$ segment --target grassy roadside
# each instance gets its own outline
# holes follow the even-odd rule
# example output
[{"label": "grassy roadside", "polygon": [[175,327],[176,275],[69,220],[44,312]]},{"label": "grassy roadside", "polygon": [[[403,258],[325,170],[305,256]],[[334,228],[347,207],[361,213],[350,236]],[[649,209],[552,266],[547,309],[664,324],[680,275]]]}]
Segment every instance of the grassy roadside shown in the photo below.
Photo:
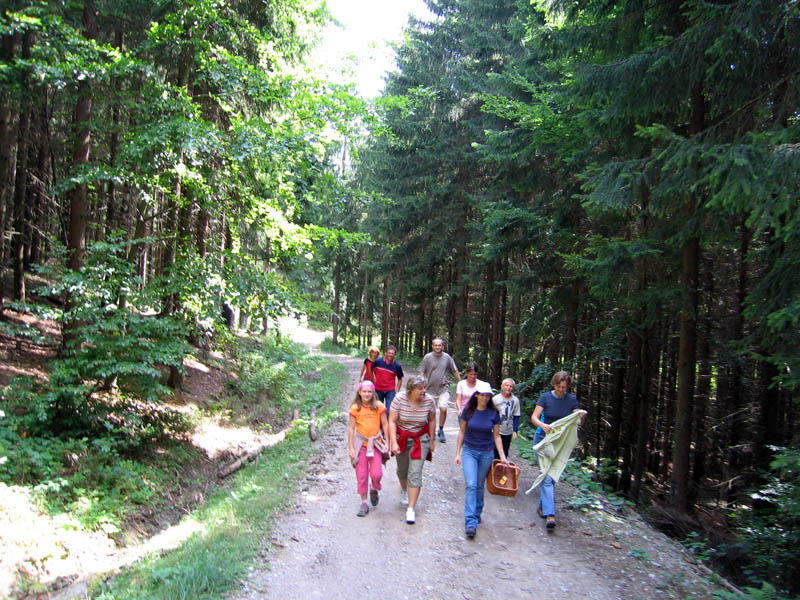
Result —
[{"label": "grassy roadside", "polygon": [[[301,419],[281,443],[264,451],[257,462],[249,465],[234,475],[230,486],[211,494],[205,505],[184,519],[177,527],[192,532],[176,549],[163,555],[149,556],[113,579],[92,582],[89,597],[100,599],[205,599],[220,598],[241,580],[266,544],[275,518],[291,498],[307,468],[307,457],[314,452],[314,446],[308,436],[308,422]],[[338,414],[338,398],[347,376],[345,367],[328,359],[317,364],[318,379],[305,385],[300,406],[317,406],[317,426],[323,430]]]}]

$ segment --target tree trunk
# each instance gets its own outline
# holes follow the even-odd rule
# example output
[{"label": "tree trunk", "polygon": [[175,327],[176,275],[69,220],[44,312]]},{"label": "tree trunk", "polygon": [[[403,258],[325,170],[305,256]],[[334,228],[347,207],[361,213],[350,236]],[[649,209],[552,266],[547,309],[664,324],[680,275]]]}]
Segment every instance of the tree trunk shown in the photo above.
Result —
[{"label": "tree trunk", "polygon": [[[743,339],[744,332],[744,312],[747,293],[747,262],[749,258],[749,250],[750,232],[743,217],[740,226],[740,239],[737,268],[737,278],[736,301],[731,326],[730,340],[736,342]],[[723,489],[723,499],[728,501],[735,497],[737,486],[732,482],[742,466],[742,453],[740,447],[742,437],[742,428],[733,423],[729,428],[729,434],[725,450],[727,458],[723,463],[723,478],[730,483]],[[726,414],[722,415],[723,418],[737,414],[743,405],[742,382],[744,371],[742,364],[742,358],[734,358],[729,375],[729,398],[724,404],[720,402],[721,407],[726,405]]]},{"label": "tree trunk", "polygon": [[[106,191],[106,208],[105,231],[107,237],[115,228],[121,227],[118,221],[118,215],[116,193],[116,186],[114,178],[109,178]],[[111,109],[111,133],[109,141],[109,163],[113,169],[116,164],[119,149],[119,138],[120,112],[119,103],[114,102]],[[123,33],[121,29],[115,30],[115,38],[114,45],[118,50],[123,50]],[[117,90],[118,84],[117,77],[112,80],[112,87]]]},{"label": "tree trunk", "polygon": [[[696,320],[698,301],[698,278],[700,247],[698,238],[694,236],[687,240],[683,249],[683,267],[681,281],[685,294],[680,320],[680,331],[678,387],[675,418],[675,439],[673,451],[673,467],[670,492],[673,506],[678,509],[684,510],[688,509],[690,452],[692,425],[693,400],[695,389],[695,379],[697,344]],[[700,134],[704,127],[705,105],[702,82],[697,82],[692,89],[692,110],[690,128],[690,135]],[[697,211],[696,198],[691,198],[687,206],[687,219],[691,219]]]},{"label": "tree trunk", "polygon": [[[16,175],[14,187],[14,201],[13,224],[14,228],[11,257],[12,261],[14,278],[13,285],[13,296],[17,301],[26,302],[26,295],[24,273],[25,232],[27,225],[25,219],[25,211],[28,198],[28,167],[30,128],[32,117],[32,106],[21,111],[19,118],[17,148],[17,156]],[[22,58],[26,60],[30,59],[34,36],[33,31],[29,30],[23,35],[22,48]],[[26,82],[29,94],[31,92],[30,84]]]},{"label": "tree trunk", "polygon": [[[624,384],[627,370],[624,362],[620,360],[613,366],[613,380],[611,396],[612,401],[609,411],[609,428],[606,435],[604,453],[611,465],[615,467],[609,475],[605,483],[615,490],[619,490],[619,475],[616,468],[619,464],[620,452],[620,442],[625,394]],[[599,383],[600,372],[597,376]]]},{"label": "tree trunk", "polygon": [[339,345],[338,338],[339,326],[340,294],[342,282],[341,273],[341,251],[338,251],[335,257],[334,278],[334,294],[332,310],[332,343],[335,347]]},{"label": "tree trunk", "polygon": [[[425,348],[423,331],[424,332],[427,326],[426,317],[426,298],[432,297],[424,293],[418,307],[418,326],[417,328],[418,334],[415,341],[415,351],[417,356],[423,356]],[[431,310],[433,307],[431,301]]]},{"label": "tree trunk", "polygon": [[491,304],[492,312],[491,343],[490,350],[491,358],[490,381],[494,387],[499,388],[503,377],[503,364],[505,345],[506,312],[507,298],[508,260],[505,256],[499,260],[499,271],[498,276],[500,283],[496,284]]},{"label": "tree trunk", "polygon": [[381,329],[381,349],[385,350],[389,344],[390,307],[391,303],[389,289],[390,283],[388,278],[385,278],[383,284],[383,293]]},{"label": "tree trunk", "polygon": [[[15,179],[13,155],[16,144],[14,133],[14,125],[17,119],[17,113],[12,109],[11,100],[4,86],[0,86],[0,313],[2,312],[5,295],[3,282],[6,259],[6,234],[9,227],[9,215],[13,216],[13,204],[14,190],[13,183]],[[21,38],[20,34],[5,35],[0,38],[0,63],[8,65],[12,62],[19,48]]]},{"label": "tree trunk", "polygon": [[578,322],[579,311],[580,283],[576,278],[570,285],[570,297],[567,306],[567,330],[565,338],[564,355],[564,361],[568,363],[574,360],[577,354],[577,344]]},{"label": "tree trunk", "polygon": [[45,215],[46,211],[47,173],[48,158],[50,153],[48,129],[48,99],[49,89],[46,85],[42,93],[43,100],[37,130],[38,153],[37,158],[37,163],[34,173],[33,204],[31,208],[31,222],[29,248],[27,252],[28,264],[39,264],[42,259],[41,247],[42,243],[42,232],[46,230]]}]

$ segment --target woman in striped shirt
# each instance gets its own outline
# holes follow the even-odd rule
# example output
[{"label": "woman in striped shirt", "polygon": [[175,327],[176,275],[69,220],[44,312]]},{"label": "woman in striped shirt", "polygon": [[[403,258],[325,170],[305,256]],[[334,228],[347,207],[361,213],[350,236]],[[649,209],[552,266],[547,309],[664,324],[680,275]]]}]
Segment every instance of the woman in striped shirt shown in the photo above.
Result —
[{"label": "woman in striped shirt", "polygon": [[403,494],[403,503],[408,505],[406,513],[406,523],[415,524],[415,508],[422,484],[422,470],[425,459],[431,460],[435,443],[434,438],[436,422],[436,404],[433,398],[426,393],[427,380],[423,376],[415,375],[407,380],[405,389],[400,391],[392,403],[389,412],[389,433],[392,453],[397,459],[397,474]]}]

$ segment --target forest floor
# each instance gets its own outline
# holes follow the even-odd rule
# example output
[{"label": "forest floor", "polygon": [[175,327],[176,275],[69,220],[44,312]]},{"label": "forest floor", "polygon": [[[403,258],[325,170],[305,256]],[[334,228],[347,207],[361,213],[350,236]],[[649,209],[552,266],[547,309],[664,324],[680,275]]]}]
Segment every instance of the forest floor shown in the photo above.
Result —
[{"label": "forest floor", "polygon": [[[711,598],[720,587],[711,581],[716,578],[682,546],[649,526],[637,513],[627,509],[622,513],[598,496],[591,511],[569,509],[567,500],[578,491],[564,481],[557,484],[558,528],[548,533],[535,513],[537,492],[525,494],[537,471],[512,451],[512,458],[521,468],[520,492],[513,498],[487,495],[483,521],[474,540],[463,537],[463,475],[454,461],[457,422],[452,408],[445,429],[449,442],[437,445],[433,462],[426,464],[415,526],[406,524],[393,459],[386,465],[380,503],[364,518],[357,518],[358,499],[355,478],[346,450],[347,408],[352,400],[362,360],[336,355],[349,369],[349,382],[340,397],[342,417],[321,434],[307,475],[292,506],[277,519],[271,540],[240,590],[228,596],[237,600],[296,597],[308,599],[362,598],[375,594],[389,598],[479,599],[497,596],[512,600],[541,594],[564,599],[681,598]],[[82,530],[67,518],[43,515],[23,488],[0,485],[0,597],[6,597],[19,576],[32,583],[29,598],[84,598],[89,580],[95,575],[113,572],[152,552],[166,552],[187,537],[178,520],[202,502],[206,489],[222,466],[266,440],[244,427],[217,427],[210,421],[193,435],[193,444],[204,449],[204,459],[181,468],[193,469],[196,486],[182,489],[171,513],[144,514],[125,538]],[[215,356],[213,361],[189,361],[183,391],[174,401],[179,408],[211,404],[230,375],[222,356]],[[0,339],[0,385],[6,385],[9,374],[43,375],[48,353],[21,352]],[[287,333],[316,348],[324,335],[301,327]]]}]

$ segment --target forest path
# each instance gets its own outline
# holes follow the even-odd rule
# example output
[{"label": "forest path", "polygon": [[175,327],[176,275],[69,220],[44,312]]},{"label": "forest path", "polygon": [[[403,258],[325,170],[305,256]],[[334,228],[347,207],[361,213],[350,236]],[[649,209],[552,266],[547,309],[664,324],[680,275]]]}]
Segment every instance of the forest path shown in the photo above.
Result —
[{"label": "forest path", "polygon": [[[312,457],[312,467],[293,506],[277,518],[270,546],[264,550],[264,570],[254,568],[242,591],[230,597],[239,600],[294,598],[335,600],[375,597],[394,599],[528,599],[537,596],[562,599],[677,598],[711,598],[711,589],[686,550],[642,522],[638,515],[615,516],[604,510],[586,513],[564,508],[565,498],[575,490],[566,483],[557,483],[558,527],[549,534],[535,513],[537,493],[524,494],[538,471],[511,453],[521,470],[520,491],[513,499],[487,494],[482,522],[474,540],[465,539],[463,519],[464,482],[461,467],[454,463],[457,423],[454,406],[448,413],[446,444],[437,444],[433,462],[425,465],[416,525],[406,525],[394,458],[385,465],[380,503],[363,518],[355,516],[360,502],[357,494],[355,476],[347,454],[347,410],[353,399],[363,359],[336,355],[349,369],[349,381],[340,399],[342,417],[318,440],[319,452]],[[298,328],[293,335],[313,346],[312,333]]]}]

